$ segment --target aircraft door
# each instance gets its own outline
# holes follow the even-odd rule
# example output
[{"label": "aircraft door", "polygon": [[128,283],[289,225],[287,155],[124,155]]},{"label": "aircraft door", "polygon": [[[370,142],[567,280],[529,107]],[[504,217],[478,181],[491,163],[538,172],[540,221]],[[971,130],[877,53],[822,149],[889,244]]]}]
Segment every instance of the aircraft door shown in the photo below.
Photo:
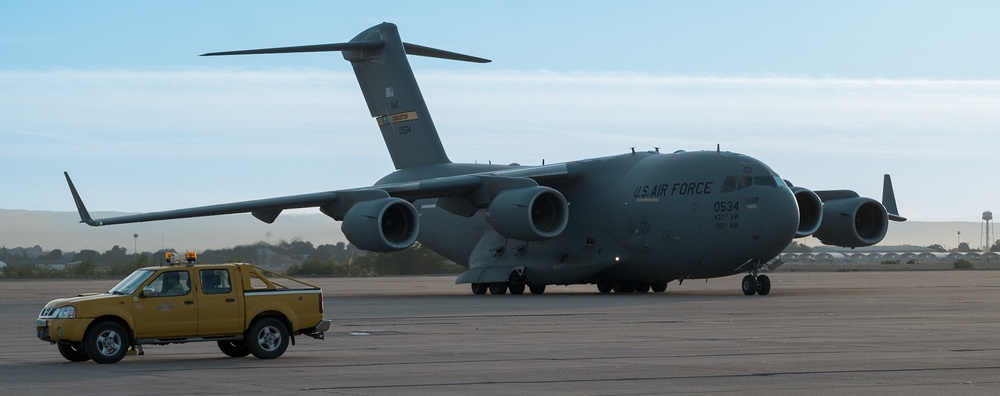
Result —
[{"label": "aircraft door", "polygon": [[673,258],[677,258],[678,256],[677,242],[680,238],[676,239],[675,238],[672,231],[663,231],[662,236],[666,254],[667,257]]},{"label": "aircraft door", "polygon": [[202,269],[197,272],[201,286],[198,297],[200,303],[198,335],[203,336],[240,334],[243,329],[243,318],[241,300],[236,294],[236,290],[232,284],[233,277],[230,268],[223,268],[219,269]]},{"label": "aircraft door", "polygon": [[133,315],[135,326],[136,338],[140,339],[149,338],[165,338],[192,335],[197,330],[198,322],[198,309],[197,296],[192,290],[190,273],[187,269],[165,271],[151,281],[145,284],[142,291],[144,297],[133,299]]}]

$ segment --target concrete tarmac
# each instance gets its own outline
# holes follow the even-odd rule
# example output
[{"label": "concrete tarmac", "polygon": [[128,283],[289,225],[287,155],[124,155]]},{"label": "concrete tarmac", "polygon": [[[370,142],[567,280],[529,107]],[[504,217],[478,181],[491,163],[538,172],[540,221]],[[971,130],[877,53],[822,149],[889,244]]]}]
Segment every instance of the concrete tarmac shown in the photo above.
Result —
[{"label": "concrete tarmac", "polygon": [[212,342],[146,347],[144,356],[129,356],[117,364],[71,363],[61,358],[55,346],[36,339],[33,325],[38,312],[48,300],[79,293],[105,291],[116,281],[0,281],[0,386],[4,394],[178,394],[201,395],[248,393],[372,395],[399,394],[554,394],[558,395],[609,394],[636,395],[730,393],[757,394],[997,394],[1000,384],[1000,271],[773,273],[770,296],[743,296],[739,288],[740,276],[671,284],[665,294],[600,295],[594,286],[549,287],[545,295],[471,295],[468,285],[453,285],[453,277],[312,279],[325,290],[327,316],[334,324],[325,341],[302,337],[277,360],[225,357]]}]

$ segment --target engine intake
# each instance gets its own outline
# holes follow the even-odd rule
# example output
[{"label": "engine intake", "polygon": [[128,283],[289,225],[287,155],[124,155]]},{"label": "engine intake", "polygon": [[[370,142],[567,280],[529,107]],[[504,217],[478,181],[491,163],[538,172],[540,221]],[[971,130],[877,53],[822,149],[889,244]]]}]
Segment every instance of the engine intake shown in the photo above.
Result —
[{"label": "engine intake", "polygon": [[518,240],[533,241],[549,239],[560,235],[566,227],[568,222],[568,204],[564,196],[556,190],[548,187],[540,186],[505,190],[498,194],[490,203],[487,217],[488,221],[496,231],[505,237]]},{"label": "engine intake", "polygon": [[380,252],[396,251],[408,248],[415,242],[419,228],[417,210],[408,202],[399,198],[388,197],[372,200],[362,201],[356,204],[347,211],[343,219],[342,230],[349,241],[358,248],[369,251]]},{"label": "engine intake", "polygon": [[793,187],[792,190],[798,207],[799,215],[799,224],[795,236],[797,238],[805,237],[816,233],[820,228],[823,218],[824,210],[823,203],[818,195],[814,192],[808,189],[800,187]]},{"label": "engine intake", "polygon": [[814,235],[824,244],[846,247],[861,247],[874,245],[882,240],[886,234],[888,226],[888,215],[883,205],[874,199],[862,197],[828,200],[823,205],[823,219],[819,229]]}]

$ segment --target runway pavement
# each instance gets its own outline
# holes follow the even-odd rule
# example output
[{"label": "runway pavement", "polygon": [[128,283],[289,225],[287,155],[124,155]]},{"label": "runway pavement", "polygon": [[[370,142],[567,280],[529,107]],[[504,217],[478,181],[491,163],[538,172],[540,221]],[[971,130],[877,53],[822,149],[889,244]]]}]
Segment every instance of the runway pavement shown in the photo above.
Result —
[{"label": "runway pavement", "polygon": [[996,394],[1000,386],[1000,271],[771,273],[773,292],[767,296],[742,296],[737,277],[671,284],[665,294],[600,295],[594,286],[550,287],[544,295],[471,296],[467,285],[454,285],[452,277],[313,279],[325,289],[327,316],[334,324],[325,341],[301,337],[277,360],[225,357],[212,342],[147,347],[145,356],[128,356],[119,364],[71,363],[61,357],[55,347],[34,337],[34,321],[40,308],[50,299],[111,288],[113,281],[0,281],[0,334],[4,334],[0,359],[0,383],[4,394],[181,394],[200,395],[246,393],[379,395],[391,394],[629,394],[634,395],[712,393],[779,394]]}]

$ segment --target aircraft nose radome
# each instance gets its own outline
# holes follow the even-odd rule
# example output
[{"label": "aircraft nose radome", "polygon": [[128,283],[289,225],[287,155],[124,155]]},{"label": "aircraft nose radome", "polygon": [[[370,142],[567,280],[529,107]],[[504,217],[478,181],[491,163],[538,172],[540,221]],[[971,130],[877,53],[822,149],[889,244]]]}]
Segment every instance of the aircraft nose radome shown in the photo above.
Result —
[{"label": "aircraft nose radome", "polygon": [[787,187],[774,188],[767,196],[761,196],[758,210],[762,211],[762,216],[765,220],[762,227],[761,238],[763,255],[772,257],[781,252],[794,238],[799,222],[799,212],[794,196]]}]

